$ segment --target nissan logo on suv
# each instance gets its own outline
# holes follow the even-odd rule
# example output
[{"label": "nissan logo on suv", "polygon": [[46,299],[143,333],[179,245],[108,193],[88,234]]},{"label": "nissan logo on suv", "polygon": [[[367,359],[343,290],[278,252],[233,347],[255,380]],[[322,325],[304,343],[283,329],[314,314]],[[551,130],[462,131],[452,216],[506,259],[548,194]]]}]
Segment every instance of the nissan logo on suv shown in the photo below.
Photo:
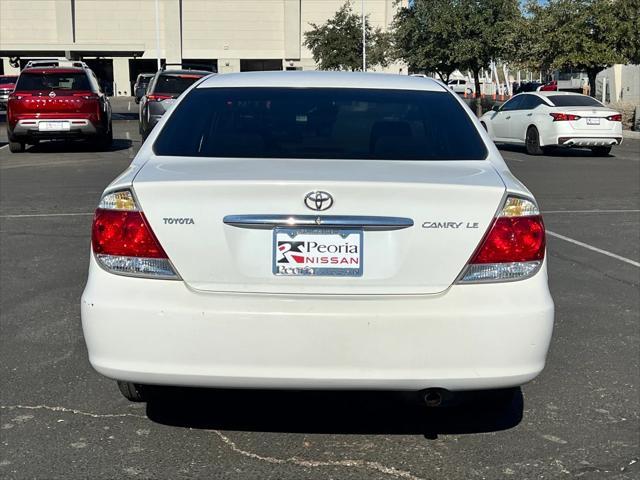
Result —
[{"label": "nissan logo on suv", "polygon": [[314,191],[309,193],[304,197],[304,202],[307,207],[312,210],[319,211],[323,211],[329,209],[333,205],[334,201],[332,196],[328,192],[322,191]]}]

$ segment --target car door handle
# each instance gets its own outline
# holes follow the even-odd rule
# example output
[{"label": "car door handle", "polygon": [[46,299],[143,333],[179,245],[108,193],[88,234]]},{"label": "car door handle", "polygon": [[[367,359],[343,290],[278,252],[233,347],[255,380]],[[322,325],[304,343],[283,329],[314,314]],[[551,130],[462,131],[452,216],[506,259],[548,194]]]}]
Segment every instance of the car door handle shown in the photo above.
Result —
[{"label": "car door handle", "polygon": [[509,116],[505,117],[505,119],[510,119],[511,117],[512,116]]},{"label": "car door handle", "polygon": [[531,117],[532,115],[532,113],[527,114],[528,117]]}]

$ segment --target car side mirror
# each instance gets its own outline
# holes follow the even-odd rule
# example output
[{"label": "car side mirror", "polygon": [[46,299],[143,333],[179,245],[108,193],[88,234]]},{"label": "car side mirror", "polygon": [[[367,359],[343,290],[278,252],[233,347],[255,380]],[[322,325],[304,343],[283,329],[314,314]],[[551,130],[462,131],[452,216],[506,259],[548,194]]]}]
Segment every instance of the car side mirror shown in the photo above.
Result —
[{"label": "car side mirror", "polygon": [[492,108],[493,111],[498,112],[500,111],[500,106],[496,105],[495,104]]}]

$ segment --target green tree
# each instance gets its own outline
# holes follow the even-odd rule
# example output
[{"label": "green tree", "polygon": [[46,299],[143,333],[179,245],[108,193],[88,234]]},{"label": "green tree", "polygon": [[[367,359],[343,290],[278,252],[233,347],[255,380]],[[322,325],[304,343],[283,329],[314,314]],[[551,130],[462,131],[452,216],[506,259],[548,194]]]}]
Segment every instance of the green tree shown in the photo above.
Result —
[{"label": "green tree", "polygon": [[410,71],[427,73],[436,72],[444,82],[448,81],[451,74],[460,67],[459,54],[457,50],[459,38],[463,28],[460,23],[462,19],[459,10],[459,2],[450,0],[416,0],[412,5],[399,9],[394,18],[393,27],[394,57],[406,63]]},{"label": "green tree", "polygon": [[470,70],[474,74],[476,95],[480,96],[480,72],[492,62],[497,60],[508,61],[516,57],[517,53],[514,44],[514,38],[517,32],[517,26],[521,15],[518,0],[459,0],[459,6],[462,17],[459,45],[457,49],[458,53],[458,59],[462,68]]},{"label": "green tree", "polygon": [[[507,55],[509,62],[509,66],[513,69],[518,69],[530,71],[542,71],[546,72],[550,69],[550,65],[544,62],[542,51],[542,45],[539,40],[542,33],[538,31],[539,25],[534,15],[527,13],[519,16],[514,22],[514,27],[508,40],[510,43],[507,47],[509,53]],[[525,5],[523,13],[528,12],[533,9],[538,5],[538,0],[531,0]]]},{"label": "green tree", "polygon": [[617,38],[618,48],[621,54],[632,64],[640,64],[640,0],[619,0],[616,5],[615,11],[617,26]]},{"label": "green tree", "polygon": [[395,56],[406,62],[411,70],[436,72],[445,81],[456,68],[474,72],[476,96],[480,96],[480,71],[495,60],[509,60],[516,55],[515,40],[517,25],[521,18],[518,0],[415,0],[409,7],[399,9],[394,21]]},{"label": "green tree", "polygon": [[[310,23],[311,29],[305,33],[305,46],[311,50],[314,60],[321,70],[346,70],[355,71],[362,70],[362,22],[361,17],[353,12],[350,2],[348,0],[328,21],[321,25]],[[370,25],[368,17],[365,17],[365,32],[367,52],[367,67],[384,66],[389,65],[390,35],[379,28],[374,28]]]},{"label": "green tree", "polygon": [[588,76],[592,94],[595,95],[595,80],[598,73],[614,64],[638,60],[638,29],[634,30],[638,24],[638,15],[637,0],[550,0],[545,4],[537,4],[533,2],[528,5],[528,11],[539,38],[538,54],[542,63],[556,69],[575,69],[585,71]]}]

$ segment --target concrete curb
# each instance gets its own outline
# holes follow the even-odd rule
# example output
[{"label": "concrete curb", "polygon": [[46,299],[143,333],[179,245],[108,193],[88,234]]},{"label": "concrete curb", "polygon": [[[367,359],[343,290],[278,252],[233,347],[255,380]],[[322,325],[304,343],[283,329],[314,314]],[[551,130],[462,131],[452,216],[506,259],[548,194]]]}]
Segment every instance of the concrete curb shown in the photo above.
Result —
[{"label": "concrete curb", "polygon": [[623,138],[638,139],[640,139],[640,131],[623,130]]}]

